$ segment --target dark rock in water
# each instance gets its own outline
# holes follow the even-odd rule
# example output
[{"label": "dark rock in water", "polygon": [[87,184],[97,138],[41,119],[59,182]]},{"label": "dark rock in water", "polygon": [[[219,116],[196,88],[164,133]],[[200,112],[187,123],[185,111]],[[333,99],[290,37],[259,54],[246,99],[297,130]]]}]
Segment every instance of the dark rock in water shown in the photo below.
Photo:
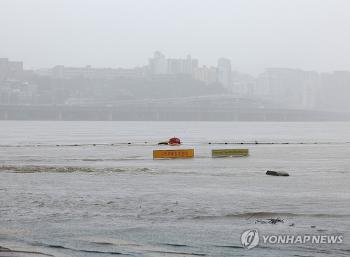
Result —
[{"label": "dark rock in water", "polygon": [[268,170],[266,173],[266,175],[277,176],[288,176],[290,175],[286,172],[280,171],[274,171]]}]

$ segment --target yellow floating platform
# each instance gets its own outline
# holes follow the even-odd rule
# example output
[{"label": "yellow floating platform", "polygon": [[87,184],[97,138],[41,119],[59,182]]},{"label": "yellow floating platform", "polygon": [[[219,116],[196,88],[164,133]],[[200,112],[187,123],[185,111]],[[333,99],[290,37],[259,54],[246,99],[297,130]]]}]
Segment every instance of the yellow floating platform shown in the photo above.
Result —
[{"label": "yellow floating platform", "polygon": [[194,149],[179,149],[175,150],[154,150],[153,153],[153,157],[154,159],[165,158],[194,158]]},{"label": "yellow floating platform", "polygon": [[228,157],[235,156],[239,157],[244,156],[248,156],[249,154],[249,150],[247,149],[213,149],[212,152],[212,157]]}]

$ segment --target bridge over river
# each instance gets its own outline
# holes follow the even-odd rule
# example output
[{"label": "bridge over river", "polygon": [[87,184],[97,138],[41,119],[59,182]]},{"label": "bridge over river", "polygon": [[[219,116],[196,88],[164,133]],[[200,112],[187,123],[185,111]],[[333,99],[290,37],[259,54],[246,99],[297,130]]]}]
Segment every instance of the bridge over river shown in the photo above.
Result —
[{"label": "bridge over river", "polygon": [[168,121],[172,120],[177,121],[181,120],[184,121],[190,120],[197,121],[323,121],[327,120],[332,121],[341,121],[350,120],[350,113],[338,113],[322,111],[317,111],[289,109],[255,108],[222,106],[181,106],[165,105],[159,106],[150,104],[146,105],[134,104],[123,104],[121,105],[103,106],[85,105],[87,106],[67,105],[0,105],[0,120],[111,120],[120,120],[129,121],[138,120],[143,121],[147,120],[152,121]]}]

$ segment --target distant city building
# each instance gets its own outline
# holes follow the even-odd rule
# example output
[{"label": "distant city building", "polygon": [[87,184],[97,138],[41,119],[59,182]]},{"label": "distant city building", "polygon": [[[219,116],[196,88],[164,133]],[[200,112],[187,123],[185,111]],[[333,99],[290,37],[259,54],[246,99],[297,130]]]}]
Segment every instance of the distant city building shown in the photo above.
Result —
[{"label": "distant city building", "polygon": [[8,59],[6,58],[0,58],[0,79],[4,79],[7,76],[8,72]]},{"label": "distant city building", "polygon": [[315,101],[314,97],[317,93],[313,92],[317,87],[318,83],[318,73],[310,71],[305,71],[297,69],[281,68],[267,68],[263,74],[261,74],[257,81],[257,88],[260,88],[260,92],[263,92],[263,95],[268,96],[271,100],[279,102],[283,105],[287,106],[291,108],[313,108]]},{"label": "distant city building", "polygon": [[23,62],[19,62],[9,61],[8,58],[0,58],[0,79],[11,78],[16,78],[22,75],[23,71]]},{"label": "distant city building", "polygon": [[195,72],[194,71],[198,66],[198,60],[196,59],[192,59],[190,55],[188,55],[186,59],[178,59],[172,58],[166,59],[164,55],[161,52],[157,51],[154,54],[153,59],[152,57],[149,61],[149,68],[152,75],[169,75],[186,74],[191,75]]},{"label": "distant city building", "polygon": [[224,58],[220,58],[218,61],[217,71],[218,81],[220,83],[227,89],[232,90],[232,74],[231,61],[228,59]]},{"label": "distant city building", "polygon": [[235,95],[239,95],[243,97],[255,97],[257,93],[256,82],[256,78],[250,75],[242,73],[236,71],[232,71],[232,91]]},{"label": "distant city building", "polygon": [[318,92],[318,98],[317,107],[329,110],[336,110],[347,111],[350,107],[349,97],[350,93],[350,71],[335,71],[332,73],[320,73],[320,84]]},{"label": "distant city building", "polygon": [[186,59],[168,59],[167,62],[167,73],[170,74],[187,74],[192,75],[195,69],[198,68],[198,60],[194,59],[193,60],[189,54]]},{"label": "distant city building", "polygon": [[10,61],[9,63],[8,61],[8,66],[9,72],[10,74],[14,74],[18,75],[22,73],[23,71],[23,62],[14,61]]},{"label": "distant city building", "polygon": [[154,54],[153,59],[152,57],[149,61],[149,65],[151,73],[151,74],[156,75],[163,75],[168,73],[167,68],[168,68],[168,64],[166,59],[164,55],[161,52],[157,51]]},{"label": "distant city building", "polygon": [[91,66],[81,67],[67,67],[60,65],[54,67],[51,71],[45,70],[39,70],[38,73],[43,75],[46,74],[59,78],[70,78],[79,77],[91,79],[109,79],[121,77],[140,77],[144,75],[146,69],[140,68],[128,69],[120,68],[116,69],[110,68],[92,68]]},{"label": "distant city building", "polygon": [[197,68],[196,68],[193,73],[194,80],[195,79],[201,81],[207,84],[209,84],[217,82],[217,68],[213,67],[210,67],[205,66]]}]

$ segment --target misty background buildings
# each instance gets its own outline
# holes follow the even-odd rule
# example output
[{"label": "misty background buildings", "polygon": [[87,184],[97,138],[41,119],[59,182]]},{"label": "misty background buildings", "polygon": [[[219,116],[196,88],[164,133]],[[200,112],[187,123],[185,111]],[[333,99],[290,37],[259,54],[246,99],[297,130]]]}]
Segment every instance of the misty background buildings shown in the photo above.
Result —
[{"label": "misty background buildings", "polygon": [[[219,58],[216,66],[207,66],[189,55],[183,58],[169,58],[158,50],[149,59],[146,65],[133,68],[95,68],[90,66],[82,67],[68,67],[61,65],[50,68],[31,70],[24,69],[22,61],[13,61],[6,58],[0,58],[0,103],[2,111],[0,118],[5,119],[111,119],[149,119],[153,120],[172,119],[208,119],[204,112],[216,112],[219,120],[221,114],[224,120],[249,120],[290,119],[288,112],[292,112],[294,116],[309,113],[306,118],[312,116],[312,112],[327,112],[330,119],[330,112],[346,113],[350,105],[348,98],[350,91],[350,71],[336,71],[325,73],[286,68],[267,68],[262,74],[255,76],[232,70],[231,61],[226,58]],[[78,114],[63,114],[53,110],[51,114],[42,112],[56,106],[67,107],[114,108],[113,113],[102,115],[105,110],[101,109],[98,113],[91,116],[84,114],[82,118]],[[153,114],[147,118],[144,111],[148,111]],[[264,117],[258,117],[264,109]],[[270,113],[281,114],[278,118]],[[32,106],[36,108],[26,113]],[[159,115],[159,109],[165,113]],[[72,113],[72,109],[65,111]],[[255,113],[255,117],[248,117]],[[298,111],[297,115],[292,111]]]},{"label": "misty background buildings", "polygon": [[0,119],[52,119],[165,120],[300,120],[348,119],[349,101],[350,68],[348,58],[350,54],[349,1],[343,0],[248,0],[189,0],[102,0],[96,1],[70,0],[5,0],[0,2],[0,27],[2,39],[0,45]]}]

